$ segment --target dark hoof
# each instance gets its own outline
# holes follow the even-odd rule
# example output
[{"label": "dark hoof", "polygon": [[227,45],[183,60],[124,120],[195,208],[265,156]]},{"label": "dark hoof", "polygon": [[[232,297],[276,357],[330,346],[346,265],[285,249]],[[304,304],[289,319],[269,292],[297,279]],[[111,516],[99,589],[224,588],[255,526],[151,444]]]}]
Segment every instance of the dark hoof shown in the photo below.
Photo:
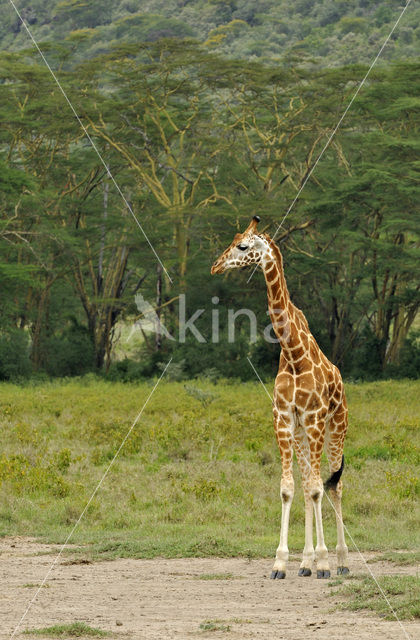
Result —
[{"label": "dark hoof", "polygon": [[298,572],[298,575],[302,577],[307,577],[311,576],[312,572],[311,569],[307,568],[300,568]]},{"label": "dark hoof", "polygon": [[337,567],[337,575],[345,575],[349,574],[349,569],[348,567],[340,566],[342,567]]},{"label": "dark hoof", "polygon": [[283,579],[286,577],[286,573],[283,571],[273,570],[271,574],[271,579]]},{"label": "dark hoof", "polygon": [[317,570],[317,578],[319,579],[326,578],[330,578],[330,570]]}]

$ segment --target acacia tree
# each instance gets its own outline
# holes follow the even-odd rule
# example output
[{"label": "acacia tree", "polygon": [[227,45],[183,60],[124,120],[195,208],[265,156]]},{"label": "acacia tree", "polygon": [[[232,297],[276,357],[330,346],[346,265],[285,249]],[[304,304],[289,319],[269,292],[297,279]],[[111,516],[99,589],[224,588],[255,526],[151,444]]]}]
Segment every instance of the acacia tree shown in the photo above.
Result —
[{"label": "acacia tree", "polygon": [[[142,48],[141,61],[132,61],[132,51],[118,52],[102,60],[107,73],[108,87],[112,87],[109,97],[99,95],[90,111],[86,110],[84,115],[92,133],[107,144],[131,170],[137,185],[137,193],[154,214],[153,224],[161,229],[162,237],[159,247],[169,253],[169,263],[176,267],[173,272],[179,279],[180,287],[184,288],[193,221],[210,205],[222,200],[233,206],[230,195],[219,191],[217,180],[218,157],[226,146],[219,112],[215,108],[208,86],[200,74],[203,55],[197,56],[197,47],[185,44],[181,49],[177,43],[162,43]],[[96,64],[87,68],[89,88],[96,83]],[[113,62],[117,55],[119,63],[117,67]]]},{"label": "acacia tree", "polygon": [[[3,320],[16,327],[29,328],[33,339],[33,362],[42,368],[48,355],[43,348],[51,335],[58,336],[71,315],[85,320],[95,351],[95,366],[109,365],[116,322],[129,307],[133,294],[144,282],[159,307],[175,321],[171,300],[188,285],[197,305],[205,292],[212,292],[207,272],[221,235],[242,227],[241,217],[257,212],[274,221],[296,195],[354,90],[361,69],[339,70],[309,74],[292,70],[279,72],[259,65],[224,60],[192,44],[164,42],[137,47],[127,47],[59,76],[101,153],[175,282],[174,292],[162,286],[163,274],[128,212],[71,111],[67,111],[47,72],[22,55],[12,58],[5,53],[0,60],[1,117],[6,124],[0,135],[3,168],[0,229]],[[414,205],[418,187],[416,156],[418,128],[417,68],[407,64],[373,74],[290,214],[286,227],[299,230],[299,234],[286,233],[283,246],[290,287],[298,304],[302,300],[335,362],[341,365],[360,342],[364,324],[369,325],[379,345],[381,365],[396,361],[419,308],[418,213]],[[234,282],[221,280],[218,285],[230,304],[250,294],[237,273]],[[72,299],[58,310],[57,291]],[[158,333],[154,349],[163,345]],[[258,292],[257,278],[251,289]]]},{"label": "acacia tree", "polygon": [[89,172],[87,165],[81,169],[81,164],[77,162],[77,169],[81,177],[69,171],[68,192],[67,197],[61,203],[66,212],[64,222],[74,242],[67,250],[71,274],[67,277],[79,297],[86,315],[88,328],[95,350],[95,367],[101,369],[105,362],[107,370],[110,364],[115,326],[120,315],[143,282],[147,274],[147,270],[132,259],[133,249],[141,247],[130,216],[117,194],[110,189],[109,179],[102,167],[97,166],[97,159],[92,157],[93,163]]},{"label": "acacia tree", "polygon": [[414,65],[407,64],[385,71],[378,71],[338,136],[347,161],[340,172],[328,153],[316,171],[321,189],[311,189],[307,209],[318,223],[311,231],[305,248],[297,246],[293,248],[307,259],[314,292],[324,312],[332,357],[340,364],[358,338],[362,324],[367,322],[378,342],[380,364],[384,368],[388,362],[397,363],[402,345],[414,321],[420,305],[418,211],[415,204],[418,190],[418,176],[416,156],[418,145],[417,99],[412,95],[416,90]]},{"label": "acacia tree", "polygon": [[[8,80],[1,86],[3,113],[6,125],[2,140],[8,167],[13,177],[20,175],[22,184],[31,186],[26,198],[15,199],[13,216],[6,207],[4,215],[3,236],[13,247],[13,256],[21,263],[36,268],[37,278],[28,284],[26,292],[20,291],[19,327],[30,326],[32,341],[32,358],[35,369],[45,366],[48,355],[45,345],[54,330],[51,323],[51,293],[58,284],[67,281],[80,298],[95,352],[95,365],[101,369],[105,358],[110,362],[113,328],[124,305],[121,300],[128,287],[139,287],[144,269],[139,266],[129,267],[130,250],[133,244],[133,226],[114,194],[108,196],[109,186],[105,177],[106,172],[91,147],[86,145],[83,132],[71,113],[63,109],[61,93],[51,86],[51,80],[42,67],[22,59],[17,63],[6,56],[1,67],[2,77]],[[69,93],[73,90],[74,74],[63,74],[61,80]],[[68,321],[65,317],[61,323],[61,331]],[[141,246],[137,237],[134,245]]]},{"label": "acacia tree", "polygon": [[14,206],[15,215],[10,218],[10,209],[4,213],[9,219],[6,239],[13,244],[17,264],[30,266],[37,276],[27,283],[26,291],[21,291],[19,307],[19,327],[24,328],[28,323],[32,336],[32,359],[36,369],[42,364],[42,339],[48,332],[49,301],[52,286],[64,273],[58,259],[59,251],[56,224],[55,206],[60,194],[60,158],[65,157],[70,144],[76,141],[80,134],[76,131],[72,122],[62,114],[61,100],[56,91],[51,91],[51,82],[48,70],[26,61],[23,55],[13,57],[3,53],[0,66],[2,117],[5,123],[2,135],[2,145],[3,157],[10,170],[21,173],[29,185],[25,193],[15,199]]}]

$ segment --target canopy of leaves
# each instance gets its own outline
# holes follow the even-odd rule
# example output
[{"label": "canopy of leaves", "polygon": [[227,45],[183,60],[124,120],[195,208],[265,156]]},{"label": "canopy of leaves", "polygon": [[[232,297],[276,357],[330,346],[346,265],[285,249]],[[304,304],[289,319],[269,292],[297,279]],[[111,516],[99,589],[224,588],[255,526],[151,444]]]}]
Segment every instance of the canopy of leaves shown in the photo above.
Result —
[{"label": "canopy of leaves", "polygon": [[[104,51],[117,42],[148,42],[166,38],[179,38],[192,37],[205,44],[207,48],[235,58],[275,60],[305,56],[308,64],[335,66],[358,62],[370,62],[391,30],[402,8],[400,0],[386,0],[380,3],[367,0],[298,0],[291,2],[284,0],[178,0],[152,0],[140,4],[135,0],[93,0],[87,3],[80,0],[61,0],[52,3],[47,0],[32,0],[30,7],[18,0],[16,4],[37,41],[59,41],[66,38],[72,43],[78,57],[93,56]],[[412,3],[399,27],[399,33],[393,36],[382,56],[382,60],[414,58],[418,55],[420,32],[420,8]],[[2,19],[0,27],[0,48],[17,49],[25,48],[30,44],[26,33],[8,0],[0,0]]]},{"label": "canopy of leaves", "polygon": [[[187,293],[186,313],[202,308],[216,295],[219,299],[221,343],[208,345],[212,334],[210,307],[198,323],[206,344],[190,340],[180,345],[144,334],[136,360],[145,375],[159,370],[159,364],[172,350],[182,375],[197,375],[204,368],[228,375],[251,375],[245,356],[250,352],[269,372],[279,353],[266,344],[249,345],[245,323],[239,327],[235,344],[229,343],[226,321],[227,309],[251,306],[265,327],[265,287],[257,276],[249,284],[240,272],[227,278],[209,279],[209,264],[256,212],[281,243],[289,287],[294,301],[305,310],[316,337],[328,355],[350,375],[362,375],[367,344],[374,355],[373,375],[383,375],[390,364],[397,369],[419,309],[418,169],[419,65],[402,61],[374,69],[281,230],[278,225],[312,168],[368,67],[361,65],[310,67],[302,47],[283,65],[263,60],[265,53],[243,61],[235,57],[234,42],[245,43],[248,31],[265,27],[265,17],[238,15],[245,7],[239,2],[189,2],[170,14],[171,3],[148,3],[149,12],[139,15],[128,4],[106,5],[98,24],[92,6],[75,1],[56,4],[54,35],[62,33],[62,41],[42,46],[96,148],[96,152],[36,51],[3,52],[0,61],[1,168],[0,231],[3,331],[21,331],[31,339],[33,366],[59,376],[111,365],[122,322],[136,318],[135,295],[138,291],[153,304],[171,335],[178,334],[178,295]],[[375,14],[374,3],[364,3],[357,21],[343,11],[352,3],[298,4],[283,15],[318,22],[321,29],[336,24],[339,34],[364,36],[364,16]],[[185,17],[198,10],[212,22],[206,33]],[[171,38],[150,35],[152,28],[169,28]],[[314,8],[331,7],[321,20]],[[277,7],[266,1],[266,13],[273,16]],[[21,32],[15,35],[14,46],[20,47]],[[390,16],[376,27],[386,29]],[[155,259],[154,246],[166,270]],[[43,12],[41,1],[32,10]],[[79,17],[81,29],[73,29]]]}]

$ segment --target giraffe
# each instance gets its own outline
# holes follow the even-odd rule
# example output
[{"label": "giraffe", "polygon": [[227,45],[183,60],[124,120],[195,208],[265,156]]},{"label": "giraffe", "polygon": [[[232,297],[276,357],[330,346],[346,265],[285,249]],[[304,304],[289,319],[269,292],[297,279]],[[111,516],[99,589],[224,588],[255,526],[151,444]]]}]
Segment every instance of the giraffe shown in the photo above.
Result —
[{"label": "giraffe", "polygon": [[[239,268],[253,264],[261,266],[266,280],[269,312],[274,331],[280,343],[281,349],[278,373],[275,380],[273,399],[274,428],[282,462],[281,489],[282,510],[280,539],[271,576],[272,580],[285,578],[288,558],[288,532],[290,511],[294,492],[293,463],[293,449],[296,455],[302,478],[305,506],[305,543],[298,576],[309,577],[316,562],[317,578],[330,578],[330,573],[327,548],[324,540],[321,505],[324,489],[320,471],[322,451],[324,447],[328,459],[331,476],[324,487],[331,490],[331,496],[336,515],[337,535],[337,571],[339,575],[348,573],[348,549],[345,541],[341,507],[342,487],[341,477],[344,466],[343,446],[347,427],[347,406],[341,375],[336,366],[330,362],[321,350],[311,332],[304,314],[291,301],[283,271],[282,253],[268,234],[256,232],[260,217],[255,215],[245,232],[236,234],[232,243],[212,265],[211,275],[221,273],[230,268]],[[313,544],[313,513],[315,517],[317,542],[315,550]]]}]

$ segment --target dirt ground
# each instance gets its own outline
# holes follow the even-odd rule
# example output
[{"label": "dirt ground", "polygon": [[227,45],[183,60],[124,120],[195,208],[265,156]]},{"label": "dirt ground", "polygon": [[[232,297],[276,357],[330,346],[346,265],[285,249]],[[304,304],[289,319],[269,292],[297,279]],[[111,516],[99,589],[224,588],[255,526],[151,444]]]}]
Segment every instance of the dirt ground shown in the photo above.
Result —
[{"label": "dirt ground", "polygon": [[[164,559],[144,560],[124,559],[74,565],[68,555],[63,555],[53,569],[15,637],[30,637],[22,634],[23,630],[81,621],[91,626],[113,632],[116,638],[142,640],[226,638],[299,640],[306,638],[336,640],[420,639],[420,624],[413,622],[403,622],[408,637],[396,622],[386,621],[374,614],[333,611],[338,598],[329,597],[328,581],[297,577],[299,558],[293,556],[286,580],[269,580],[272,560],[220,559]],[[0,573],[2,588],[0,594],[0,640],[10,637],[54,559],[48,552],[58,552],[59,546],[41,544],[31,539],[5,538],[0,541]],[[416,573],[417,567],[397,567],[391,563],[376,562],[370,565],[375,576],[396,573]],[[359,554],[351,553],[350,568],[353,573],[367,573]],[[335,556],[331,554],[331,575],[335,575]],[[373,553],[365,553],[366,558],[372,557]]]}]

